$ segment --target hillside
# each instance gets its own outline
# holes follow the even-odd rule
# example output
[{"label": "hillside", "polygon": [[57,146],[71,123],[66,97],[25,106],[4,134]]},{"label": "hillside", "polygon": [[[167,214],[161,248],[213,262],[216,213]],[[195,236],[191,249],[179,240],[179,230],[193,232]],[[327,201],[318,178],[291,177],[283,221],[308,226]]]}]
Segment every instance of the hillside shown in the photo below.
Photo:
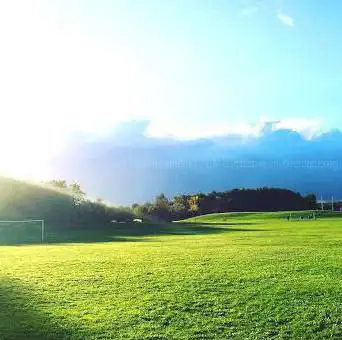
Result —
[{"label": "hillside", "polygon": [[41,185],[37,184],[4,177],[0,177],[0,220],[7,220],[45,219],[50,225],[54,224],[62,228],[72,226],[79,226],[83,227],[88,225],[97,227],[112,220],[122,220],[133,217],[129,210],[108,206],[100,202],[95,202],[88,200],[84,193],[74,192],[68,188],[64,189],[55,188],[48,185]]},{"label": "hillside", "polygon": [[20,220],[25,219],[45,219],[62,222],[65,222],[65,213],[69,210],[72,205],[73,200],[71,195],[69,195],[64,192],[44,186],[33,183],[27,182],[5,177],[0,177],[0,219]]}]

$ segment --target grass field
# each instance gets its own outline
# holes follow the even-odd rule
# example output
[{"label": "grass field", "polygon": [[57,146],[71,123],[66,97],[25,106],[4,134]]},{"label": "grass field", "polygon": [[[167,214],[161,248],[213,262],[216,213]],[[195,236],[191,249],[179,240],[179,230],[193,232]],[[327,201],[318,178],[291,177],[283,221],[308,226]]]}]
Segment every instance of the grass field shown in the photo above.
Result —
[{"label": "grass field", "polygon": [[312,221],[284,221],[285,214],[220,214],[204,216],[184,222],[165,225],[117,225],[102,231],[51,232],[48,236],[51,243],[46,245],[37,244],[13,245],[0,237],[0,339],[224,339],[228,338],[243,339],[317,339],[342,337],[342,220],[338,215]]}]

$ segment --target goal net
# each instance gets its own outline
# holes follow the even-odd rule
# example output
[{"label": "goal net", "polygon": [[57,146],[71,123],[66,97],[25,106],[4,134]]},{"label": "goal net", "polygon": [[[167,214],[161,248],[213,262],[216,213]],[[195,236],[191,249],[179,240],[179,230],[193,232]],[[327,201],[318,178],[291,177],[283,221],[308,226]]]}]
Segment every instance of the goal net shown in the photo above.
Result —
[{"label": "goal net", "polygon": [[46,241],[46,235],[45,220],[0,220],[0,244],[5,244],[28,243],[42,243]]}]

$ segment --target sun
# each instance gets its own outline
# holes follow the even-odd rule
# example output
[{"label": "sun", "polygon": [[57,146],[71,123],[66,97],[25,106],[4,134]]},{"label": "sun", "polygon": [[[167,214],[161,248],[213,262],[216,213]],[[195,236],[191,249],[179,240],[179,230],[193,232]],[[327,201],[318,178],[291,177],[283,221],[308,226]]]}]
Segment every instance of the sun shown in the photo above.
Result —
[{"label": "sun", "polygon": [[52,161],[62,149],[62,140],[51,133],[40,131],[29,126],[13,126],[8,120],[6,125],[4,119],[2,124],[3,128],[0,134],[0,174],[5,176],[33,180],[45,180],[51,178],[53,172],[52,165]]}]

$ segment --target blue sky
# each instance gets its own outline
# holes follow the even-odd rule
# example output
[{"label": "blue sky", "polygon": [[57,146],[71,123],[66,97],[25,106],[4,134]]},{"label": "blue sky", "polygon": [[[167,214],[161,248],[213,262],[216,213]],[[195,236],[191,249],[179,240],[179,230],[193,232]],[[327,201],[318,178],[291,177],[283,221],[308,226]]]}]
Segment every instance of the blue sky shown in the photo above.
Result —
[{"label": "blue sky", "polygon": [[171,135],[181,138],[196,138],[235,133],[247,134],[255,132],[256,122],[268,120],[281,120],[283,126],[301,131],[342,128],[340,87],[342,83],[340,31],[341,27],[342,3],[338,0],[326,2],[315,0],[242,0],[220,1],[179,0],[175,1],[139,0],[132,1],[15,0],[0,2],[0,35],[3,51],[0,57],[0,88],[3,98],[0,104],[3,132],[0,139],[3,163],[0,170],[12,173],[28,160],[35,160],[28,175],[43,176],[43,163],[65,147],[69,136],[77,132],[97,136],[109,132],[120,120],[150,120],[149,135],[161,137]]},{"label": "blue sky", "polygon": [[[97,3],[90,1],[74,7],[76,13],[74,19],[80,30],[115,45],[125,48],[145,75],[156,80],[149,88],[156,91],[156,97],[151,93],[153,103],[141,109],[154,117],[190,122],[194,120],[206,123],[235,123],[243,119],[249,122],[257,121],[262,115],[270,119],[303,118],[323,118],[327,127],[340,126],[339,110],[341,105],[339,91],[342,79],[339,69],[341,47],[339,43],[340,19],[342,4],[333,0],[327,7],[320,1],[174,1],[110,1]],[[59,8],[62,17],[69,6]]]}]

